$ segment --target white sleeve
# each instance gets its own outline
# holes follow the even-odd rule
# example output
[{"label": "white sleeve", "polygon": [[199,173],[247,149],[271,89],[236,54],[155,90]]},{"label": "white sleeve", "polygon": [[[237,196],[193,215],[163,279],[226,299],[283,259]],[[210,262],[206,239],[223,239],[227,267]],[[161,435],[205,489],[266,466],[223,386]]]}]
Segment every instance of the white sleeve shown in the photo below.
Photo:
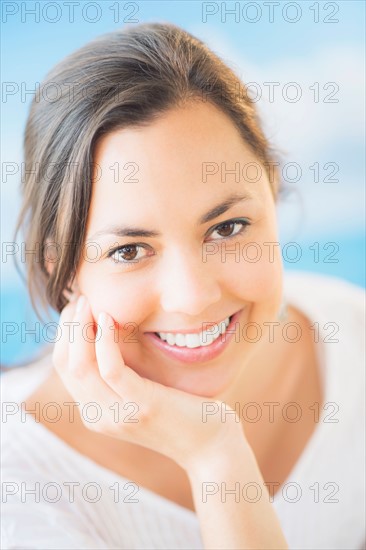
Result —
[{"label": "white sleeve", "polygon": [[68,511],[62,510],[52,503],[39,503],[27,504],[14,502],[2,504],[1,550],[75,550],[108,549],[108,545],[96,532],[92,524],[87,524],[84,518],[77,514],[73,514],[73,510]]}]

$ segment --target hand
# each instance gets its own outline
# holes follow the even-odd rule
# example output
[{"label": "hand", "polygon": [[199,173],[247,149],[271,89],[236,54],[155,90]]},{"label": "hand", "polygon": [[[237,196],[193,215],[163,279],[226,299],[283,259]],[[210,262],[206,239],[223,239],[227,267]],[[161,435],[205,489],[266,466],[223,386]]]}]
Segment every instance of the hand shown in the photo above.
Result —
[{"label": "hand", "polygon": [[[70,301],[62,311],[59,322],[62,333],[61,338],[56,342],[52,357],[54,366],[69,393],[82,409],[85,403],[96,402],[100,407],[102,413],[98,422],[91,422],[80,415],[83,424],[90,430],[147,447],[171,458],[187,471],[205,456],[225,452],[224,443],[245,437],[239,422],[235,422],[235,415],[230,414],[228,422],[223,423],[219,414],[207,416],[207,422],[202,421],[205,404],[209,402],[221,405],[220,401],[202,397],[160,384],[140,376],[132,369],[125,364],[118,344],[114,337],[114,319],[105,313],[103,323],[99,315],[98,324],[94,321],[88,300],[84,296],[84,304],[77,312],[77,301]],[[94,334],[91,339],[89,330],[87,339],[83,337],[83,329],[88,323]],[[74,340],[69,342],[70,322],[74,323]],[[100,327],[97,334],[95,327]]]}]

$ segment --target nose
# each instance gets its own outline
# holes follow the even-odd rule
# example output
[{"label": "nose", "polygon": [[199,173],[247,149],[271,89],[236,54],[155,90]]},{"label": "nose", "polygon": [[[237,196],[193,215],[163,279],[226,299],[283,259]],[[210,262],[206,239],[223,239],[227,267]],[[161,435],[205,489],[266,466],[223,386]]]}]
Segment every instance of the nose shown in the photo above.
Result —
[{"label": "nose", "polygon": [[198,316],[207,310],[210,305],[221,300],[222,294],[218,278],[214,268],[210,262],[204,263],[200,256],[192,257],[192,253],[189,255],[180,251],[169,256],[164,263],[162,262],[159,280],[160,296],[160,303],[163,310],[170,313],[177,312],[186,314],[192,316]]}]

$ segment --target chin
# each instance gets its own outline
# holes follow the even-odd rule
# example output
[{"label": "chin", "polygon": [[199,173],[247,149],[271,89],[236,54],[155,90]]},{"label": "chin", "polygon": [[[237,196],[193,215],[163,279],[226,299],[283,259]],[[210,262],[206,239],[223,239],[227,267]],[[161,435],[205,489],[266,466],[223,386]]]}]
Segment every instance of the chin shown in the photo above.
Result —
[{"label": "chin", "polygon": [[[160,384],[191,394],[203,397],[215,399],[221,394],[225,392],[233,383],[235,379],[235,374],[234,369],[224,369],[225,371],[220,373],[214,372],[217,368],[207,366],[202,372],[188,372],[182,373],[182,367],[180,367],[178,372],[173,368],[167,373],[158,373],[154,376],[144,374],[145,377]],[[222,365],[218,367],[222,371]]]},{"label": "chin", "polygon": [[200,386],[184,383],[185,382],[175,384],[173,387],[176,389],[183,391],[187,393],[202,397],[213,399],[217,399],[219,395],[223,393],[227,389],[228,385],[216,384],[209,383],[205,382]]}]

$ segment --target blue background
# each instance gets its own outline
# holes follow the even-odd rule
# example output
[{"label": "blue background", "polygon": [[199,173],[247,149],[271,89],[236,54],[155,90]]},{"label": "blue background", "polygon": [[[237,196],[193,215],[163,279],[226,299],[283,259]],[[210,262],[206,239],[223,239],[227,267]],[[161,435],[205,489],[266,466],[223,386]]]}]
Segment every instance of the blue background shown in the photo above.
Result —
[{"label": "blue background", "polygon": [[[296,241],[301,248],[302,256],[298,262],[284,261],[285,270],[298,269],[324,273],[365,287],[364,188],[364,32],[365,6],[363,1],[319,2],[282,2],[274,8],[274,19],[270,22],[268,6],[261,2],[216,2],[207,3],[195,1],[87,2],[78,0],[72,22],[64,2],[2,2],[2,162],[20,163],[22,159],[22,138],[27,115],[35,86],[58,61],[98,35],[132,24],[122,21],[138,6],[134,18],[140,22],[163,21],[176,23],[203,40],[233,68],[237,71],[245,83],[254,82],[261,85],[262,96],[257,105],[267,134],[278,149],[284,153],[285,162],[292,162],[301,167],[302,177],[296,182],[288,181],[289,195],[280,201],[278,207],[281,244]],[[25,323],[29,329],[39,323],[31,307],[25,286],[15,270],[12,258],[2,259],[1,321],[3,329],[5,322]],[[2,178],[1,230],[3,242],[11,242],[19,206],[19,174]],[[10,365],[30,359],[42,343],[32,334],[24,335],[20,329],[16,335],[7,338],[2,334],[2,364]],[[310,168],[317,161],[322,168],[327,161],[338,164],[337,182],[327,182],[324,177],[331,172],[321,169],[320,182],[314,182],[313,172]],[[296,82],[301,87],[302,97],[296,102],[285,101],[282,94],[288,82]],[[338,85],[335,104],[323,101],[332,89],[325,87],[330,81]],[[338,249],[333,262],[327,261],[327,243],[335,243]],[[272,102],[265,82],[279,82]],[[315,102],[312,87],[319,82],[319,101]],[[218,11],[204,21],[203,12],[208,8]],[[313,249],[314,243],[319,243],[320,257],[315,261]],[[239,11],[225,16],[223,5],[232,10],[239,4]],[[14,94],[4,93],[12,87]],[[36,15],[29,12],[36,9]]]}]

